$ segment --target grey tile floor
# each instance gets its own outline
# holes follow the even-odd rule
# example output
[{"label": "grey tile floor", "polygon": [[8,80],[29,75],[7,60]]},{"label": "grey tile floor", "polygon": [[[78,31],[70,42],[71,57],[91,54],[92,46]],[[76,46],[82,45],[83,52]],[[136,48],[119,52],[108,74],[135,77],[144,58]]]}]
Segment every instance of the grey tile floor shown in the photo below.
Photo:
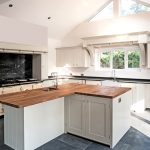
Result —
[{"label": "grey tile floor", "polygon": [[[68,134],[64,134],[51,141],[37,149],[35,150],[111,150],[108,146],[98,143],[87,140]],[[120,141],[113,149],[114,150],[150,150],[150,138],[146,136],[140,132],[135,129],[131,127],[130,129]]]},{"label": "grey tile floor", "polygon": [[[37,150],[111,150],[109,147],[102,144],[98,143],[71,135],[72,134],[64,134],[51,141],[36,149]],[[134,128],[131,127],[130,129],[120,141],[113,149],[114,150],[150,150],[150,138],[146,136]],[[0,119],[0,150],[13,150],[4,144],[4,120],[2,119]]]}]

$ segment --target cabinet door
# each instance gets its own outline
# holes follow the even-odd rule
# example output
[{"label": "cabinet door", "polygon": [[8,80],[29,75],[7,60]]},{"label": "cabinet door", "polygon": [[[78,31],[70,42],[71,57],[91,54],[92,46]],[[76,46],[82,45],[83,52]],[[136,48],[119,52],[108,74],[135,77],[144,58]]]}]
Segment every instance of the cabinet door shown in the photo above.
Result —
[{"label": "cabinet door", "polygon": [[84,136],[84,131],[85,125],[84,121],[85,117],[84,117],[85,115],[84,110],[85,104],[83,98],[83,96],[81,95],[73,95],[71,96],[65,97],[65,117],[66,117],[65,119],[65,123],[66,131],[73,134],[81,136]]},{"label": "cabinet door", "polygon": [[150,89],[150,84],[145,84],[145,109],[148,108],[150,108],[150,91],[149,93]]},{"label": "cabinet door", "polygon": [[56,66],[59,67],[67,66],[70,67],[68,66],[73,67],[89,67],[90,63],[90,57],[87,51],[81,47],[69,47],[71,48],[67,47],[69,48],[65,47],[67,48],[60,48],[56,50]]},{"label": "cabinet door", "polygon": [[87,96],[87,110],[86,127],[86,137],[93,140],[107,144],[110,144],[110,135],[111,137],[110,128],[111,128],[110,125],[111,120],[110,113],[110,99],[103,98],[90,96]]}]

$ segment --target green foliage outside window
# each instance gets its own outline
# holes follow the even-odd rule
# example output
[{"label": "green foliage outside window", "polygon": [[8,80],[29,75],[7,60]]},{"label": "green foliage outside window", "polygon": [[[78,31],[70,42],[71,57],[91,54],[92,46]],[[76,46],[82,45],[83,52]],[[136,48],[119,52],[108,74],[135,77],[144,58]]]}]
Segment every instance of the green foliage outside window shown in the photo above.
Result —
[{"label": "green foliage outside window", "polygon": [[105,52],[101,54],[100,63],[101,67],[104,68],[110,68],[110,52]]},{"label": "green foliage outside window", "polygon": [[121,10],[120,8],[121,12],[121,15],[126,16],[126,15],[135,14],[143,12],[147,12],[150,11],[150,7],[146,6],[143,4],[136,2],[133,0],[121,0]]},{"label": "green foliage outside window", "polygon": [[140,66],[140,52],[138,51],[130,51],[128,54],[128,68],[139,68]]},{"label": "green foliage outside window", "polygon": [[[126,50],[116,50],[112,52],[109,51],[100,53],[100,67],[103,68],[111,68],[111,62],[112,64],[112,69],[125,69],[125,63],[127,67],[128,65],[128,68],[140,68],[140,51],[136,50],[132,50],[127,52],[126,54],[125,51]],[[128,59],[128,62],[125,62],[125,55]]]},{"label": "green foliage outside window", "polygon": [[125,58],[125,53],[122,51],[121,51],[117,50],[119,51],[114,51],[113,54],[113,69],[124,69],[125,67],[125,61],[124,56]]}]

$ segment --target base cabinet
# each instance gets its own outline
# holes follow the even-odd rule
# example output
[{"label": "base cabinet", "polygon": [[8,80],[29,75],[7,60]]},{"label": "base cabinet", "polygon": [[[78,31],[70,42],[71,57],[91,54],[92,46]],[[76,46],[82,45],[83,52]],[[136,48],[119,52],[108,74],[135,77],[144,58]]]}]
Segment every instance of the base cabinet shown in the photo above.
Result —
[{"label": "base cabinet", "polygon": [[95,97],[89,96],[85,96],[86,102],[86,110],[87,108],[86,117],[86,137],[93,140],[107,144],[110,144],[110,137],[111,133],[110,128],[110,122],[111,118],[110,113],[110,100],[108,99]]},{"label": "base cabinet", "polygon": [[80,95],[70,95],[72,96],[65,97],[65,105],[66,109],[65,107],[66,113],[65,111],[66,123],[66,128],[67,132],[69,132],[79,136],[84,136],[84,127],[85,121],[84,122],[85,115],[84,109],[85,111],[85,105],[83,97]]},{"label": "base cabinet", "polygon": [[65,97],[65,107],[66,115],[65,123],[66,131],[73,134],[80,136],[85,137],[89,139],[104,143],[110,145],[110,137],[111,133],[110,128],[110,122],[111,118],[110,111],[110,100],[108,99],[90,96],[80,95],[76,95]]},{"label": "base cabinet", "polygon": [[130,110],[132,98],[132,93],[133,92],[129,91],[113,99],[99,97],[93,96],[81,95],[77,94],[70,96],[65,97],[65,131],[76,135],[102,143],[109,145],[112,149],[115,146],[128,130],[130,127]]}]

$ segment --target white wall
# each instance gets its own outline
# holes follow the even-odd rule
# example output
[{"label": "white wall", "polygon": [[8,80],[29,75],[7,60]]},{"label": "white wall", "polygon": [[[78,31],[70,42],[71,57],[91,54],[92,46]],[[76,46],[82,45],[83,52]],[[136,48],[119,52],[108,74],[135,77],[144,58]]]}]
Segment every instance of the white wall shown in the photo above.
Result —
[{"label": "white wall", "polygon": [[[113,77],[113,73],[112,70],[106,70],[96,71],[93,65],[92,67],[86,68],[75,68],[65,69],[67,68],[63,69],[63,74],[69,75],[71,73],[75,75],[79,75],[84,74],[86,76],[104,77]],[[144,79],[150,79],[150,69],[137,69],[133,70],[135,69],[131,70],[131,69],[129,70],[118,70],[114,71],[117,73],[115,73],[116,77],[125,78],[134,78],[141,79],[139,78]],[[59,70],[61,70],[60,68]]]},{"label": "white wall", "polygon": [[59,40],[49,38],[48,41],[48,62],[47,60],[48,66],[48,75],[51,75],[51,71],[52,72],[58,71],[58,68],[56,68],[56,48],[59,47],[60,47],[61,41]]},{"label": "white wall", "polygon": [[19,21],[2,16],[0,16],[0,42],[12,43],[17,44],[31,45],[44,48],[48,48],[48,31],[47,27],[36,25],[29,23],[21,21]]},{"label": "white wall", "polygon": [[117,34],[121,34],[133,32],[149,31],[150,29],[150,23],[149,19],[150,17],[150,13],[142,13],[140,14],[132,15],[125,17],[120,17],[112,19],[108,19],[99,21],[91,22],[85,22],[81,24],[69,33],[62,41],[62,46],[71,46],[76,45],[83,42],[82,41],[81,38],[96,36],[108,35]]},{"label": "white wall", "polygon": [[[81,24],[69,33],[62,41],[62,47],[65,46],[73,46],[82,44],[82,42],[81,38],[85,37],[100,36],[104,35],[121,34],[133,32],[135,32],[150,31],[150,22],[149,17],[150,19],[150,13],[140,13],[142,14],[138,14],[125,17],[120,17],[113,19],[104,20],[95,22],[85,22]],[[62,73],[67,74],[72,73],[77,75],[81,75],[79,74],[83,73],[88,76],[108,76],[108,77],[112,76],[112,72],[111,70],[107,71],[95,71],[95,69],[93,66],[87,69],[83,68],[69,69],[64,69],[64,72]],[[150,69],[139,69],[137,70],[118,70],[116,71],[116,75],[117,77],[136,78],[146,78],[150,79]]]}]

